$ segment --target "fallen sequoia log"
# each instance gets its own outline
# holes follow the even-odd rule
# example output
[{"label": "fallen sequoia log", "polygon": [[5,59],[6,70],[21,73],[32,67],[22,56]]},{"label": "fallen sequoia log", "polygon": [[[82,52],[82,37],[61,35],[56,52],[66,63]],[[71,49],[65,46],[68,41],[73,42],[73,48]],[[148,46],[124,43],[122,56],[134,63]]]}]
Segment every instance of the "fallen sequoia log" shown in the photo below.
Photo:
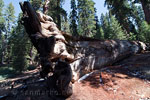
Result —
[{"label": "fallen sequoia log", "polygon": [[[111,65],[118,61],[136,53],[138,53],[144,50],[146,50],[146,45],[142,42],[138,41],[118,40],[102,40],[94,39],[86,37],[78,36],[79,37],[74,37],[66,33],[59,30],[51,17],[44,14],[40,12],[35,12],[29,2],[23,2],[25,3],[20,3],[21,8],[23,12],[22,23],[24,26],[29,37],[30,37],[31,41],[37,50],[39,54],[41,62],[42,69],[41,73],[41,77],[47,77],[49,72],[52,72],[54,75],[47,78],[50,82],[48,80],[48,84],[53,84],[51,83],[52,79],[56,81],[53,82],[59,81],[57,80],[63,77],[60,76],[63,76],[66,81],[60,82],[58,82],[59,84],[57,87],[58,88],[60,89],[62,87],[59,87],[60,84],[66,85],[67,85],[65,89],[62,90],[64,90],[69,88],[71,82],[72,74],[72,70],[73,72],[73,79],[76,80],[83,75],[88,72],[96,69],[100,69],[108,65]],[[55,73],[57,74],[61,72],[62,70],[66,69],[66,66],[70,66],[68,67],[67,68],[67,74],[65,75],[60,74],[55,77]],[[52,62],[59,62],[59,64],[54,66],[59,66],[57,70],[52,66]],[[72,94],[71,93],[67,94],[64,95],[68,96]],[[59,61],[59,59],[63,60],[64,61]],[[62,65],[62,67],[60,63],[64,63]],[[70,68],[71,65],[71,69],[68,68]]]},{"label": "fallen sequoia log", "polygon": [[103,41],[83,41],[73,42],[74,47],[75,46],[74,50],[75,54],[74,53],[75,58],[78,57],[82,58],[75,61],[71,64],[75,80],[79,79],[79,78],[88,72],[92,70],[95,70],[100,69],[104,67],[109,66],[132,55],[138,53],[139,53],[146,50],[147,48],[147,47],[143,42],[137,41],[118,40],[117,40],[107,40]]}]

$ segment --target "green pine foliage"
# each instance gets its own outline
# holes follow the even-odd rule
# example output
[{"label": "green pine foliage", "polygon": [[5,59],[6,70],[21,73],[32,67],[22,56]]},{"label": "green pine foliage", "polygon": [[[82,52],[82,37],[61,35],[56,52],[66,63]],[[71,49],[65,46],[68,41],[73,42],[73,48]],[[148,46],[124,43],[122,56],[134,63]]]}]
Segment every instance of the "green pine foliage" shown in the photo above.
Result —
[{"label": "green pine foliage", "polygon": [[150,13],[150,0],[133,0],[135,4],[136,3],[141,4],[141,5],[143,9],[145,20],[149,25],[150,23],[150,15],[149,17]]},{"label": "green pine foliage", "polygon": [[129,0],[105,0],[105,6],[106,4],[108,8],[112,14],[112,15],[116,15],[114,16],[116,17],[118,21],[126,32],[129,33],[130,29],[129,28],[129,23],[130,17],[129,19],[132,10],[131,9],[130,5],[128,1]]},{"label": "green pine foliage", "polygon": [[3,0],[0,0],[0,31],[4,30],[4,19],[3,12],[2,12],[4,7],[4,3]]},{"label": "green pine foliage", "polygon": [[54,22],[57,24],[59,29],[61,30],[61,25],[62,27],[61,23],[62,25],[61,21],[62,23],[61,19],[62,20],[61,18],[66,17],[65,19],[67,19],[67,13],[62,7],[64,0],[50,0],[48,14],[49,15],[53,18]]},{"label": "green pine foliage", "polygon": [[110,30],[109,21],[109,17],[107,12],[106,15],[102,14],[101,13],[101,17],[100,21],[101,25],[104,35],[104,39],[109,39]]},{"label": "green pine foliage", "polygon": [[143,21],[140,26],[139,28],[138,39],[141,41],[146,42],[150,42],[150,25],[147,25],[149,24],[145,21]]},{"label": "green pine foliage", "polygon": [[95,13],[95,20],[96,24],[94,25],[96,25],[96,29],[94,30],[96,30],[96,34],[95,34],[94,38],[99,38],[97,39],[101,38],[100,34],[101,36],[100,29],[100,24],[98,19],[98,15],[97,17]]},{"label": "green pine foliage", "polygon": [[96,27],[96,36],[95,34],[94,38],[99,39],[104,39],[104,32],[101,26],[99,21],[98,16],[97,17],[95,13],[95,17],[96,25],[95,23]]},{"label": "green pine foliage", "polygon": [[41,7],[43,2],[42,1],[44,0],[30,0],[31,3],[33,7],[37,12],[38,9],[39,11]]},{"label": "green pine foliage", "polygon": [[94,38],[99,39],[105,39],[104,36],[104,31],[101,26],[100,26],[98,30],[96,30],[97,32],[95,36],[94,37]]},{"label": "green pine foliage", "polygon": [[0,64],[3,64],[4,51],[4,45],[3,47],[4,39],[4,35],[2,34],[0,34]]},{"label": "green pine foliage", "polygon": [[67,33],[70,33],[70,29],[68,19],[66,19],[62,18],[61,21],[62,25],[61,23],[61,30]]},{"label": "green pine foliage", "polygon": [[24,44],[20,44],[27,40],[23,39],[19,38],[21,39],[16,39],[18,40],[14,41],[14,45],[12,49],[13,50],[12,53],[12,67],[13,67],[15,71],[20,73],[21,72],[27,68],[28,64],[26,57],[27,53],[26,50],[26,46]]},{"label": "green pine foliage", "polygon": [[2,32],[4,31],[4,24],[5,22],[4,17],[2,12],[4,5],[4,4],[3,0],[0,0],[0,64],[4,63],[3,62],[3,53],[4,49],[3,46],[4,40],[4,36]]},{"label": "green pine foliage", "polygon": [[101,26],[99,30],[100,30],[100,39],[104,39],[104,30],[102,28]]},{"label": "green pine foliage", "polygon": [[109,33],[110,31],[109,35],[109,39],[118,39],[122,40],[126,39],[126,34],[125,36],[124,32],[121,27],[119,23],[114,16],[111,16],[110,18],[110,22],[109,26],[110,24],[109,28],[110,26],[109,30],[110,29]]},{"label": "green pine foliage", "polygon": [[14,30],[12,34],[11,40],[12,46],[12,62],[11,66],[13,67],[15,71],[20,73],[21,72],[27,68],[28,64],[28,62],[27,57],[30,45],[29,38],[28,40],[27,32],[26,34],[24,28],[21,24],[19,20],[18,23],[18,24]]},{"label": "green pine foliage", "polygon": [[128,40],[132,41],[136,41],[136,37],[137,37],[134,33],[130,32],[128,39]]},{"label": "green pine foliage", "polygon": [[105,17],[102,13],[101,19],[101,23],[104,34],[104,38],[107,39],[118,39],[123,40],[127,38],[124,31],[123,32],[122,28],[117,20],[114,16],[106,14]]},{"label": "green pine foliage", "polygon": [[3,47],[3,61],[8,64],[10,63],[11,51],[11,47],[10,40],[9,40],[11,36],[11,33],[15,24],[14,25],[15,19],[15,14],[14,16],[15,12],[14,7],[12,3],[9,3],[6,7],[3,12],[4,12],[4,20],[5,24],[4,22],[4,28],[3,32],[5,37],[4,40],[2,47]]},{"label": "green pine foliage", "polygon": [[[54,21],[58,26],[59,29],[63,29],[60,27],[64,25],[61,25],[61,22],[63,22],[63,19],[61,18],[66,17],[65,20],[67,18],[67,14],[65,10],[62,8],[62,3],[63,5],[64,0],[50,0],[49,6],[48,9],[48,13],[47,14],[52,17]],[[33,7],[36,11],[38,10],[43,11],[43,5],[45,2],[45,0],[30,0],[31,3]]]},{"label": "green pine foliage", "polygon": [[137,6],[133,3],[131,4],[132,10],[131,16],[132,16],[134,20],[132,21],[135,21],[135,24],[138,28],[139,26],[142,22],[144,19],[144,13],[141,6]]},{"label": "green pine foliage", "polygon": [[5,14],[6,20],[11,21],[13,22],[15,17],[14,15],[15,13],[14,7],[12,3],[9,3],[6,9]]},{"label": "green pine foliage", "polygon": [[4,16],[5,14],[6,26],[5,24],[6,28],[7,31],[6,34],[7,36],[8,34],[7,38],[9,36],[12,29],[12,27],[14,23],[15,19],[15,15],[13,14],[15,14],[15,10],[13,4],[12,3],[8,4],[8,6],[6,8],[5,12]]},{"label": "green pine foliage", "polygon": [[2,15],[2,11],[4,6],[4,1],[2,0],[0,0],[0,15]]},{"label": "green pine foliage", "polygon": [[70,31],[73,36],[78,36],[79,35],[77,29],[77,17],[78,19],[77,14],[77,10],[76,1],[75,0],[71,0],[71,8],[72,10],[70,14]]},{"label": "green pine foliage", "polygon": [[96,29],[95,31],[96,28],[95,23],[96,25],[95,18],[95,14],[94,16],[95,12],[95,8],[94,7],[95,3],[91,0],[78,0],[78,6],[77,4],[78,14],[78,26],[79,34],[85,36],[89,37],[93,37],[96,33]]}]

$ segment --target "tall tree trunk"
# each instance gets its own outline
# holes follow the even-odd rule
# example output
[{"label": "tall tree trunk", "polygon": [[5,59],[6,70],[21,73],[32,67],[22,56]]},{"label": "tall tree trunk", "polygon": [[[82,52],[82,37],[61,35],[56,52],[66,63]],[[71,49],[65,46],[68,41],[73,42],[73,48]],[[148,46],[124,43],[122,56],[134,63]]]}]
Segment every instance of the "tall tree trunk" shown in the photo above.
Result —
[{"label": "tall tree trunk", "polygon": [[142,5],[143,11],[144,9],[145,19],[148,24],[150,24],[150,4],[148,4],[146,0],[140,0]]},{"label": "tall tree trunk", "polygon": [[0,35],[1,45],[0,46],[1,50],[0,53],[1,51],[0,56],[0,65],[3,64],[3,44],[2,35],[2,31],[0,29]]},{"label": "tall tree trunk", "polygon": [[59,29],[61,30],[61,22],[60,9],[60,0],[57,0],[57,8],[56,6],[57,10],[57,24]]}]

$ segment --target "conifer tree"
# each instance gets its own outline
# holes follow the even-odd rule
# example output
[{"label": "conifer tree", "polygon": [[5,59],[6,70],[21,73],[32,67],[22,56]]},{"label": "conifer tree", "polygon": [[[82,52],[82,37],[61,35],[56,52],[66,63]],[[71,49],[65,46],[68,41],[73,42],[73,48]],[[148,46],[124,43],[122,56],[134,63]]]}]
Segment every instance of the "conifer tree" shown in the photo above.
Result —
[{"label": "conifer tree", "polygon": [[95,26],[96,24],[96,36],[95,34],[94,38],[99,39],[104,39],[104,32],[101,26],[99,21],[98,16],[95,15],[95,19],[96,23]]},{"label": "conifer tree", "polygon": [[94,13],[95,14],[94,4],[96,4],[91,0],[78,0],[78,8],[77,6],[78,12],[78,22],[79,28],[78,28],[79,30],[79,34],[84,35],[82,36],[93,37],[96,33],[96,29],[95,31],[96,27],[95,25],[96,23],[94,19],[95,19]]},{"label": "conifer tree", "polygon": [[56,24],[57,24],[59,29],[61,30],[61,26],[62,26],[61,24],[62,20],[61,22],[62,19],[60,18],[67,17],[67,15],[66,11],[62,8],[62,3],[63,5],[64,0],[50,0],[49,7],[48,15],[50,15],[53,19]]},{"label": "conifer tree", "polygon": [[126,35],[125,35],[123,30],[122,29],[120,25],[114,16],[111,15],[110,18],[110,29],[109,27],[110,31],[109,30],[110,34],[109,32],[109,38],[112,39],[120,39],[121,40],[126,39]]},{"label": "conifer tree", "polygon": [[77,25],[77,21],[76,23],[77,19],[77,12],[76,1],[75,0],[71,0],[71,8],[72,10],[70,14],[70,31],[73,36],[78,36]]},{"label": "conifer tree", "polygon": [[11,46],[9,38],[10,38],[11,34],[12,31],[15,24],[14,25],[15,19],[15,14],[14,16],[15,12],[14,7],[12,3],[9,3],[6,8],[4,12],[4,18],[5,22],[4,25],[5,23],[4,32],[4,36],[5,36],[3,45],[4,51],[3,55],[4,54],[3,58],[5,62],[9,63],[10,62],[11,50]]},{"label": "conifer tree", "polygon": [[105,6],[106,4],[108,8],[112,15],[114,15],[122,27],[123,30],[124,28],[125,32],[127,32],[129,35],[130,31],[130,27],[131,25],[129,24],[135,25],[130,21],[131,19],[131,15],[133,10],[130,5],[129,0],[105,0]]},{"label": "conifer tree", "polygon": [[67,33],[70,33],[70,31],[68,19],[65,18],[61,18],[61,24],[62,22],[61,26],[61,30]]},{"label": "conifer tree", "polygon": [[103,15],[105,14],[101,14],[100,24],[101,24],[102,29],[104,33],[104,39],[109,39],[110,28],[109,23],[110,25],[109,21],[109,17],[107,12],[105,16]]},{"label": "conifer tree", "polygon": [[2,32],[4,31],[4,23],[5,23],[2,11],[4,6],[4,4],[3,0],[0,0],[0,64],[3,64],[3,58],[4,54],[3,53],[4,49],[3,45],[4,41],[4,36]]},{"label": "conifer tree", "polygon": [[145,42],[150,42],[150,27],[146,21],[143,21],[140,26],[139,28],[138,39],[139,40]]},{"label": "conifer tree", "polygon": [[14,16],[15,12],[14,7],[12,3],[9,3],[5,11],[5,15],[6,25],[5,24],[6,28],[6,32],[5,37],[7,40],[10,35],[11,31],[11,30],[15,20],[15,14]]},{"label": "conifer tree", "polygon": [[3,0],[0,0],[0,34],[3,30],[4,28],[4,20],[3,11],[2,13],[4,5],[4,4]]},{"label": "conifer tree", "polygon": [[128,39],[128,40],[132,41],[136,41],[137,39],[137,35],[133,34],[135,33],[130,32]]},{"label": "conifer tree", "polygon": [[105,17],[102,13],[101,18],[101,25],[104,32],[104,38],[107,39],[121,39],[119,40],[123,39],[126,39],[127,38],[125,34],[124,33],[124,32],[121,27],[119,23],[115,17],[111,15],[109,15],[106,13]]},{"label": "conifer tree", "polygon": [[21,16],[19,16],[18,24],[13,31],[11,38],[11,42],[13,46],[12,47],[12,62],[11,66],[13,67],[15,71],[20,73],[22,71],[26,69],[29,63],[28,64],[27,56],[29,51],[30,43],[28,37],[26,32],[25,34],[25,30],[24,28],[22,24],[21,26],[20,20]]},{"label": "conifer tree", "polygon": [[140,2],[142,6],[145,16],[145,20],[149,25],[150,23],[150,0],[134,0],[135,3],[139,3]]}]

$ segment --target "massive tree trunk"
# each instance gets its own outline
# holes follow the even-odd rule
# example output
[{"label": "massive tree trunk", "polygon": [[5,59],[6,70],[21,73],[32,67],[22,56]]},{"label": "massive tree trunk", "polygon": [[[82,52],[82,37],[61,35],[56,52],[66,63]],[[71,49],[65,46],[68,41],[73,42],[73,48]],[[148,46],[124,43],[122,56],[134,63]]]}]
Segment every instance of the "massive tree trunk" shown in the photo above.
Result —
[{"label": "massive tree trunk", "polygon": [[149,25],[150,23],[150,4],[148,0],[140,0],[142,5],[142,7],[144,11],[145,17],[145,19]]}]

